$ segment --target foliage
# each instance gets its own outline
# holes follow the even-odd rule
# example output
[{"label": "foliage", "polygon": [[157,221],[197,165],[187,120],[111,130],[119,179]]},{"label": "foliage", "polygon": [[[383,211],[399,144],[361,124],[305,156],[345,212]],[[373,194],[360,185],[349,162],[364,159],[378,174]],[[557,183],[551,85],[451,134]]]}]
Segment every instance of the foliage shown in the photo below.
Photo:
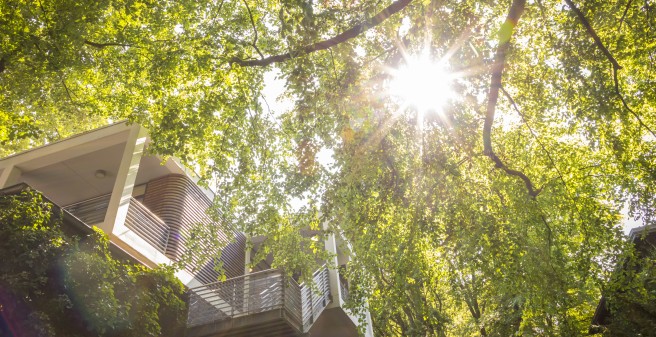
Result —
[{"label": "foliage", "polygon": [[0,310],[3,318],[0,335],[5,336],[171,336],[179,334],[186,318],[186,305],[183,299],[184,287],[166,267],[149,270],[142,266],[114,259],[110,254],[108,238],[98,230],[86,237],[64,235],[62,220],[56,209],[36,192],[25,191],[17,195],[0,195],[0,236],[4,238],[0,244],[0,250],[4,259],[0,269]]},{"label": "foliage", "polygon": [[[3,0],[0,6],[0,139],[6,152],[46,142],[112,120],[127,119],[150,128],[154,152],[181,157],[221,191],[216,207],[226,222],[252,236],[267,235],[263,251],[277,251],[275,264],[311,271],[318,255],[304,254],[298,246],[313,247],[312,240],[297,236],[301,229],[322,229],[348,239],[354,256],[350,269],[353,309],[369,304],[380,335],[584,335],[601,291],[624,244],[620,228],[623,209],[650,225],[654,220],[656,113],[654,83],[656,7],[651,0],[523,1],[317,1],[295,0],[146,1],[132,0],[85,2],[58,0],[43,2]],[[406,56],[426,49],[457,75],[451,84],[455,95],[441,111],[420,112],[387,93],[391,69],[403,65]],[[290,111],[270,111],[261,95],[266,72],[278,74],[285,87],[284,98],[293,105]],[[318,153],[332,153],[331,163],[320,162]]]},{"label": "foliage", "polygon": [[631,249],[626,251],[622,260],[606,288],[604,292],[610,311],[609,324],[605,326],[604,335],[611,336],[651,336],[656,326],[655,316],[656,318],[656,264],[654,258],[654,248],[651,244],[643,242],[642,244],[644,251]]}]

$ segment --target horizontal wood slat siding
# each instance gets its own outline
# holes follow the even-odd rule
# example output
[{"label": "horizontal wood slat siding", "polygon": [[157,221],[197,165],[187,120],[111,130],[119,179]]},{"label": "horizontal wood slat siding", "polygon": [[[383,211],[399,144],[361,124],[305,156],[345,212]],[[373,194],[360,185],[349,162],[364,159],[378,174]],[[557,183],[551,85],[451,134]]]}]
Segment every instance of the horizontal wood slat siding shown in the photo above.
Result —
[{"label": "horizontal wood slat siding", "polygon": [[169,234],[168,225],[154,214],[146,207],[133,198],[130,198],[130,203],[125,222],[125,225],[154,247],[160,252],[165,253]]},{"label": "horizontal wood slat siding", "polygon": [[[214,226],[213,220],[205,213],[212,203],[195,184],[184,175],[169,175],[147,182],[143,203],[169,226],[169,236],[166,253],[168,257],[174,260],[179,260],[183,255],[190,234],[195,225],[200,224],[204,226]],[[245,258],[245,236],[241,233],[234,231],[228,233],[220,231],[217,238],[224,242],[233,241],[221,250],[215,245],[207,243],[201,245],[204,251],[216,256],[220,255],[227,278],[243,275]],[[197,275],[198,279],[206,283],[217,281],[218,274],[214,269],[214,259],[202,260],[194,258],[188,267],[189,271]]]}]

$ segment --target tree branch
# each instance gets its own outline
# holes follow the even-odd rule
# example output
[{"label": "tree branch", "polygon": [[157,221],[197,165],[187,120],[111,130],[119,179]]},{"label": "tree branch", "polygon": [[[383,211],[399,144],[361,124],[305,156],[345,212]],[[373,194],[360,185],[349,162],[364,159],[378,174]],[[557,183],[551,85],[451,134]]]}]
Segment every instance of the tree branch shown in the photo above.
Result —
[{"label": "tree branch", "polygon": [[101,43],[93,42],[85,39],[84,44],[100,49],[104,49],[106,47],[113,46],[126,47],[130,47],[132,46],[127,44],[113,43]]},{"label": "tree branch", "polygon": [[585,27],[587,32],[593,39],[596,45],[602,52],[611,63],[614,69],[622,69],[618,62],[604,45],[600,38],[587,19],[580,9],[576,7],[572,0],[564,0],[567,4],[577,16],[582,25]]},{"label": "tree branch", "polygon": [[501,86],[500,90],[509,101],[514,110],[518,113],[524,124],[528,129],[531,134],[542,149],[545,153],[547,157],[556,171],[558,175],[566,190],[569,191],[567,183],[564,179],[563,175],[556,164],[555,161],[536,133],[528,122],[525,116],[520,110],[512,96]]},{"label": "tree branch", "polygon": [[252,44],[253,47],[260,56],[262,58],[264,58],[264,56],[261,52],[257,46],[258,37],[258,33],[253,17],[251,10],[247,2],[247,0],[244,0],[243,2],[248,12],[250,20],[254,33],[254,38]]},{"label": "tree branch", "polygon": [[632,4],[633,0],[629,0],[626,5],[625,9],[621,18],[618,25],[617,32],[619,33],[621,30],[622,25],[627,14],[631,4]]},{"label": "tree branch", "polygon": [[506,55],[510,46],[510,40],[513,31],[521,16],[525,6],[525,0],[513,0],[506,19],[499,32],[499,42],[492,66],[492,74],[483,132],[484,154],[490,158],[495,163],[495,167],[503,170],[506,174],[518,177],[524,182],[528,190],[530,196],[535,199],[542,189],[536,189],[530,179],[523,173],[519,171],[511,169],[505,165],[497,155],[493,151],[491,139],[491,132],[500,89],[502,85],[502,77],[505,64]]},{"label": "tree branch", "polygon": [[368,20],[353,27],[329,39],[304,46],[299,50],[271,56],[257,60],[244,60],[237,58],[233,58],[230,62],[243,66],[267,66],[271,64],[286,61],[290,59],[330,48],[358,36],[369,29],[378,25],[393,15],[406,7],[413,0],[398,0]]},{"label": "tree branch", "polygon": [[574,11],[582,25],[585,27],[587,32],[593,39],[597,48],[601,50],[613,67],[613,77],[615,93],[618,96],[624,107],[628,111],[637,119],[639,124],[646,129],[656,138],[656,133],[644,123],[638,114],[632,109],[628,105],[619,88],[618,70],[622,69],[617,60],[613,56],[600,39],[596,32],[580,9],[570,0],[565,0],[568,6]]},{"label": "tree branch", "polygon": [[628,111],[636,118],[639,124],[651,133],[654,138],[656,138],[656,133],[648,126],[644,123],[638,113],[629,107],[625,99],[620,90],[618,76],[618,69],[613,68],[613,73],[614,87],[616,95],[618,96],[624,107]]}]

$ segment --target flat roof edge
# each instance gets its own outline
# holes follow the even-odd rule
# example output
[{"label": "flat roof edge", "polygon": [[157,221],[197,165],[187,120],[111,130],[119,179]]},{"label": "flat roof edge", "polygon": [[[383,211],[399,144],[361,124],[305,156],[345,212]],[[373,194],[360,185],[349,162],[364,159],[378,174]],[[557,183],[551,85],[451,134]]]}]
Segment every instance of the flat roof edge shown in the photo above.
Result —
[{"label": "flat roof edge", "polygon": [[652,224],[650,225],[646,225],[634,228],[629,232],[629,237],[632,241],[633,240],[644,234],[649,234],[653,232],[656,232],[656,224]]},{"label": "flat roof edge", "polygon": [[75,139],[89,135],[104,130],[122,125],[126,126],[130,125],[127,120],[123,120],[118,122],[98,127],[84,132],[78,133],[62,139],[49,143],[45,144],[16,153],[0,158],[0,162],[6,161],[12,159],[17,158],[24,155],[47,148],[54,145],[59,144]]}]

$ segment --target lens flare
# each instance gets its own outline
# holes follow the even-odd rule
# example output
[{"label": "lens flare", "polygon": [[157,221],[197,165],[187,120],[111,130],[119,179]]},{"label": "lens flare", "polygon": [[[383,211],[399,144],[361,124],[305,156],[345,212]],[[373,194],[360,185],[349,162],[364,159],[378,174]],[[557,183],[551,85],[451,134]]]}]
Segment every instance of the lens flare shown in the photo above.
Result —
[{"label": "lens flare", "polygon": [[405,64],[396,69],[390,70],[392,78],[389,84],[389,93],[393,96],[399,99],[401,104],[413,107],[421,114],[433,111],[440,113],[445,105],[453,96],[453,91],[451,85],[453,78],[452,74],[447,69],[445,62],[437,61],[432,60],[427,52],[418,57],[407,57]]}]

